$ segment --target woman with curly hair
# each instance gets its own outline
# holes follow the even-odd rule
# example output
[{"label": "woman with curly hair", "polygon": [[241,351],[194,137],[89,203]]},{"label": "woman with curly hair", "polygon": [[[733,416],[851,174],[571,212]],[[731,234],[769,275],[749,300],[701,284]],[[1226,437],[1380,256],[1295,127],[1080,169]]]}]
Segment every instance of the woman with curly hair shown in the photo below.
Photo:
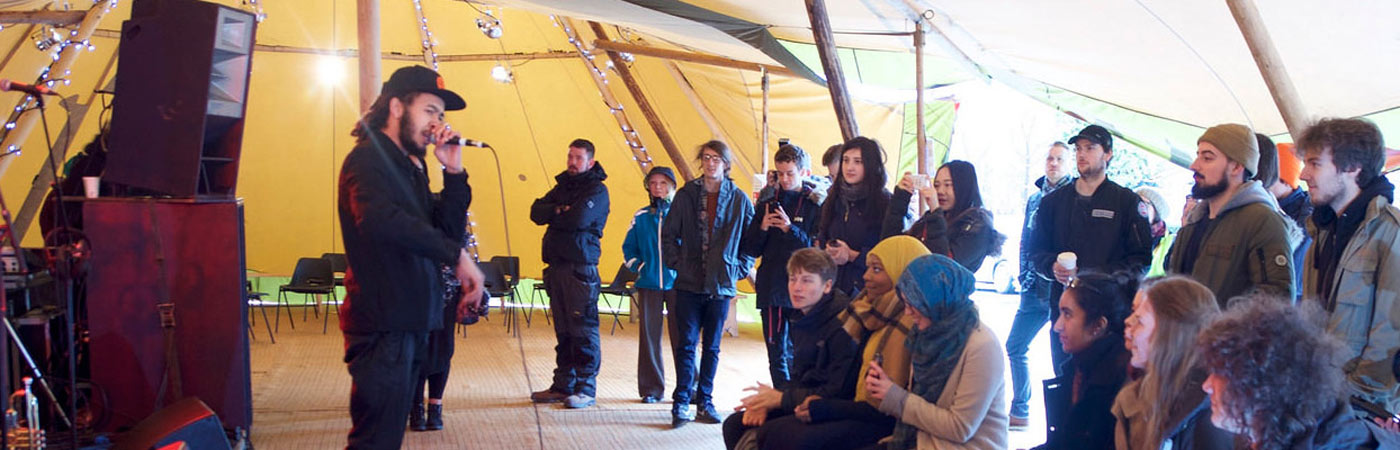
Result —
[{"label": "woman with curly hair", "polygon": [[1044,382],[1047,426],[1047,443],[1037,448],[1043,450],[1074,449],[1114,449],[1114,433],[1115,419],[1110,410],[1116,396],[1126,380],[1130,355],[1124,347],[1124,322],[1138,283],[1137,278],[1126,273],[1110,274],[1086,271],[1071,281],[1059,300],[1060,315],[1053,326],[1064,349],[1071,357],[1061,365],[1061,376]]},{"label": "woman with curly hair", "polygon": [[1128,383],[1118,394],[1111,411],[1117,419],[1115,441],[1117,450],[1159,449],[1163,447],[1205,450],[1234,448],[1234,436],[1211,425],[1209,401],[1199,386],[1206,377],[1206,372],[1197,367],[1198,354],[1193,346],[1197,336],[1220,312],[1215,296],[1207,287],[1187,277],[1174,276],[1147,283],[1134,300],[1134,313],[1126,320],[1125,335],[1127,347],[1131,354],[1130,365],[1145,375]]},{"label": "woman with curly hair", "polygon": [[1197,346],[1203,364],[1209,374],[1201,388],[1210,396],[1212,422],[1219,428],[1240,434],[1253,450],[1328,448],[1333,449],[1377,448],[1377,444],[1364,422],[1354,416],[1344,399],[1343,372],[1341,366],[1342,344],[1324,331],[1316,319],[1324,316],[1314,303],[1306,302],[1297,307],[1290,306],[1288,299],[1260,296],[1240,300],[1199,336]]}]

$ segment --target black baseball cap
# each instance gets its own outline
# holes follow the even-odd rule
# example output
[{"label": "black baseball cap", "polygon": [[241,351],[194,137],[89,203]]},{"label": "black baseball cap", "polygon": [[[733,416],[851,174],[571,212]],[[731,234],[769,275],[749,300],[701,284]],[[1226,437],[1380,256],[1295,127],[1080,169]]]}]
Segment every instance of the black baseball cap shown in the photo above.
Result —
[{"label": "black baseball cap", "polygon": [[383,85],[381,89],[381,95],[397,96],[413,92],[424,92],[434,94],[443,100],[445,110],[452,111],[464,109],[466,105],[465,101],[457,94],[445,88],[445,81],[438,73],[426,67],[416,65],[397,69]]},{"label": "black baseball cap", "polygon": [[1111,134],[1104,127],[1097,125],[1090,125],[1081,130],[1078,134],[1067,141],[1070,146],[1074,146],[1079,139],[1086,139],[1093,143],[1099,144],[1107,151],[1112,151],[1112,147],[1113,139]]}]

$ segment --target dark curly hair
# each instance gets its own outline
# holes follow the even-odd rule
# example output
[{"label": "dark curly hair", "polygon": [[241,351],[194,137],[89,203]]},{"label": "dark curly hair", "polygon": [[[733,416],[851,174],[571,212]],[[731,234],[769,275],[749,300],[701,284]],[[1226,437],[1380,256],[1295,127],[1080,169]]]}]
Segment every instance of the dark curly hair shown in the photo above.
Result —
[{"label": "dark curly hair", "polygon": [[1317,425],[1336,405],[1343,393],[1342,344],[1324,330],[1320,322],[1325,315],[1314,302],[1305,302],[1294,308],[1287,299],[1261,294],[1232,299],[1231,308],[1197,337],[1197,349],[1205,370],[1225,380],[1225,392],[1214,392],[1212,401],[1224,403],[1225,420],[1231,420],[1258,449],[1282,449]]},{"label": "dark curly hair", "polygon": [[1072,293],[1076,302],[1084,312],[1084,323],[1089,324],[1103,317],[1107,323],[1106,331],[1115,336],[1123,336],[1125,321],[1130,313],[1133,299],[1137,291],[1140,280],[1135,276],[1125,272],[1107,273],[1088,270],[1079,273],[1064,293]]},{"label": "dark curly hair", "polygon": [[1333,163],[1339,171],[1359,170],[1356,181],[1358,186],[1365,187],[1375,178],[1379,176],[1385,161],[1383,136],[1378,127],[1370,120],[1358,118],[1325,118],[1304,130],[1295,147],[1295,151],[1301,160],[1306,161],[1306,153],[1320,153],[1326,150],[1331,150]]},{"label": "dark curly hair", "polygon": [[361,119],[356,124],[350,135],[356,137],[356,144],[366,141],[376,131],[380,131],[386,126],[390,113],[390,101],[396,97],[406,107],[412,103],[415,98],[424,92],[412,91],[395,96],[389,95],[380,95]]}]

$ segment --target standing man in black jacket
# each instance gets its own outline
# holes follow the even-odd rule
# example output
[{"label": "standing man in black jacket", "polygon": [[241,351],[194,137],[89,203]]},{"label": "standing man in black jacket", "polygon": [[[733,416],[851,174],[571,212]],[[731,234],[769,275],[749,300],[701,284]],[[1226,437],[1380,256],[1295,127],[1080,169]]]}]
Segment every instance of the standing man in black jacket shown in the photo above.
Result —
[{"label": "standing man in black jacket", "polygon": [[756,306],[759,310],[767,349],[772,387],[783,390],[789,381],[789,364],[793,356],[788,324],[792,309],[788,291],[788,260],[795,251],[812,246],[824,193],[817,193],[803,182],[810,173],[810,162],[804,150],[792,144],[783,144],[774,155],[774,171],[777,175],[772,197],[759,202],[755,212],[763,216],[750,222],[742,240],[741,252],[751,258],[762,258],[762,263],[758,266],[755,285],[756,295]]},{"label": "standing man in black jacket", "polygon": [[[465,108],[462,97],[444,88],[444,80],[435,72],[419,65],[400,69],[383,85],[380,96],[352,132],[358,143],[346,157],[339,178],[338,211],[348,263],[345,280],[347,298],[341,307],[340,324],[346,344],[344,358],[353,383],[350,401],[351,428],[347,448],[398,448],[401,444],[420,362],[424,357],[429,332],[443,325],[443,287],[438,273],[441,266],[452,266],[462,285],[464,308],[481,302],[482,274],[460,244],[470,192],[462,162],[460,145],[445,143],[459,135],[444,122],[443,112]],[[437,199],[429,189],[425,157],[429,144],[443,167],[443,190]]]},{"label": "standing man in black jacket", "polygon": [[[1059,297],[1079,270],[1090,269],[1106,273],[1125,272],[1141,277],[1146,274],[1151,262],[1152,243],[1151,230],[1148,222],[1149,206],[1135,192],[1106,179],[1106,170],[1113,156],[1112,136],[1105,128],[1091,124],[1067,142],[1075,148],[1076,165],[1080,175],[1071,185],[1057,190],[1045,196],[1036,215],[1028,255],[1037,275],[1050,283],[1050,322],[1054,323],[1059,317]],[[1052,328],[1051,336],[1052,358],[1058,376],[1062,363],[1069,357],[1061,347],[1058,335]],[[1072,268],[1057,262],[1059,254],[1068,252],[1076,257]]]},{"label": "standing man in black jacket", "polygon": [[600,280],[597,268],[600,251],[600,241],[610,208],[608,191],[603,182],[607,176],[602,166],[594,158],[594,146],[589,140],[575,139],[569,145],[566,171],[555,177],[556,185],[531,206],[531,219],[535,224],[548,226],[543,239],[544,283],[549,298],[556,336],[556,367],[551,388],[530,394],[534,403],[563,403],[570,408],[585,408],[595,405],[596,379],[600,364],[600,345],[598,311]]}]

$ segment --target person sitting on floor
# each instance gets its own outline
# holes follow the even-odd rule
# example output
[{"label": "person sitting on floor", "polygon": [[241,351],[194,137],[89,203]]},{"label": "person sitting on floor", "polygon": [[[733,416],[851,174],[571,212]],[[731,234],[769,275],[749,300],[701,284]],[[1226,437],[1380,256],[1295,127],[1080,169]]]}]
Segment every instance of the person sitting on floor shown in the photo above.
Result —
[{"label": "person sitting on floor", "polygon": [[1189,278],[1174,276],[1151,282],[1136,294],[1133,313],[1126,322],[1125,337],[1132,367],[1145,373],[1142,377],[1128,383],[1117,395],[1111,411],[1117,419],[1115,438],[1117,450],[1154,450],[1162,447],[1206,450],[1234,448],[1234,436],[1211,425],[1211,411],[1205,393],[1199,387],[1207,374],[1197,366],[1198,355],[1193,345],[1197,335],[1221,313],[1215,297],[1207,287]]},{"label": "person sitting on floor", "polygon": [[1059,301],[1060,314],[1054,326],[1065,351],[1071,356],[1061,366],[1062,376],[1044,382],[1047,425],[1047,441],[1036,450],[1083,449],[1115,449],[1114,434],[1115,419],[1111,412],[1111,406],[1126,380],[1130,356],[1124,345],[1124,322],[1138,283],[1137,278],[1123,271],[1112,275],[1087,270],[1072,280]]},{"label": "person sitting on floor", "polygon": [[914,318],[914,325],[905,343],[912,352],[912,371],[909,391],[895,385],[876,360],[871,363],[864,384],[872,399],[880,400],[880,411],[899,419],[887,449],[933,448],[1003,449],[1008,447],[1008,414],[1005,393],[1004,355],[1000,341],[980,319],[978,311],[970,296],[975,290],[975,280],[971,272],[949,257],[935,254],[918,258],[909,265],[899,279],[897,292],[906,305],[905,315]]},{"label": "person sitting on floor", "polygon": [[828,254],[813,247],[794,252],[787,266],[789,296],[796,313],[790,319],[790,331],[794,346],[794,357],[790,369],[791,378],[785,389],[779,390],[762,383],[747,389],[755,393],[742,399],[742,405],[735,409],[744,413],[730,415],[722,426],[727,449],[763,447],[768,435],[762,427],[768,419],[792,414],[796,407],[810,397],[851,399],[855,388],[855,373],[858,345],[843,329],[837,317],[849,301],[843,293],[833,290],[837,266]]}]

